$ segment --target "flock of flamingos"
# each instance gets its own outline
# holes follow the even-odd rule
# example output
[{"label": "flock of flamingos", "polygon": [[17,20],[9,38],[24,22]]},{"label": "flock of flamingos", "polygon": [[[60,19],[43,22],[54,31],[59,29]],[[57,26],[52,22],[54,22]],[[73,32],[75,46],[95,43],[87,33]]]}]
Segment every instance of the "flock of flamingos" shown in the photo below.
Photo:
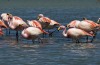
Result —
[{"label": "flock of flamingos", "polygon": [[[1,14],[0,25],[0,35],[3,35],[4,34],[3,31],[5,28],[7,33],[8,31],[6,30],[9,30],[10,33],[10,29],[15,30],[16,32],[16,40],[18,43],[18,36],[19,38],[18,31],[21,31],[21,34],[23,38],[30,40],[34,40],[38,38],[40,40],[37,40],[42,42],[41,37],[40,39],[40,34],[47,34],[51,35],[51,34],[48,30],[48,32],[44,30],[47,30],[45,29],[50,30],[54,28],[57,28],[57,30],[63,30],[62,35],[63,33],[63,36],[67,38],[71,38],[75,43],[80,43],[79,39],[82,37],[86,36],[86,42],[93,42],[95,38],[97,33],[100,29],[100,23],[99,25],[100,19],[100,17],[97,22],[92,21],[85,18],[84,17],[82,21],[76,20],[74,20],[67,24],[66,26],[62,25],[54,20],[51,19],[47,17],[42,14],[39,14],[37,18],[37,20],[27,20],[27,22],[23,22],[25,21],[21,18],[17,16],[13,16],[12,14],[8,13],[3,13]],[[92,37],[90,41],[88,40],[88,36],[91,36]]]}]

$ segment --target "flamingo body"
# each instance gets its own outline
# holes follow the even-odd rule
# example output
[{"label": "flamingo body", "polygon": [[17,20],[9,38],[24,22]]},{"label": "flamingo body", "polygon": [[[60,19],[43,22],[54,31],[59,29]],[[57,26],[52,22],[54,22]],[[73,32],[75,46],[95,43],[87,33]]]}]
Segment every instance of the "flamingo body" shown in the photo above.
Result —
[{"label": "flamingo body", "polygon": [[81,21],[77,20],[74,20],[70,22],[67,26],[67,27],[71,28],[76,27],[76,29]]},{"label": "flamingo body", "polygon": [[30,20],[32,21],[28,20],[27,19],[28,24],[33,27],[38,27],[42,29],[42,27],[40,23],[36,20]]},{"label": "flamingo body", "polygon": [[29,27],[25,29],[22,31],[22,36],[27,39],[35,39],[41,34],[45,32],[39,28],[33,27]]},{"label": "flamingo body", "polygon": [[51,20],[50,24],[45,28],[48,29],[52,29],[58,26],[60,26],[60,23],[57,22],[53,20]]},{"label": "flamingo body", "polygon": [[18,30],[22,30],[27,27],[27,25],[20,17],[14,16],[11,18],[13,19],[8,22],[10,28],[13,29]]},{"label": "flamingo body", "polygon": [[97,26],[98,28],[98,24],[97,24],[94,22],[90,20],[84,20],[80,22],[78,26],[78,28],[79,28],[88,32],[90,32],[96,29]]}]

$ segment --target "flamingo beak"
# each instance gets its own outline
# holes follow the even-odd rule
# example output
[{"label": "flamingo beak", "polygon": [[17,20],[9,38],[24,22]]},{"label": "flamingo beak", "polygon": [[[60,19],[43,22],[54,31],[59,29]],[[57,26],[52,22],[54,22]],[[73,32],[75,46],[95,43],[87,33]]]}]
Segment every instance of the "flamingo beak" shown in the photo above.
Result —
[{"label": "flamingo beak", "polygon": [[66,27],[69,28],[71,26],[67,24],[66,23]]},{"label": "flamingo beak", "polygon": [[59,26],[58,31],[61,29]]}]

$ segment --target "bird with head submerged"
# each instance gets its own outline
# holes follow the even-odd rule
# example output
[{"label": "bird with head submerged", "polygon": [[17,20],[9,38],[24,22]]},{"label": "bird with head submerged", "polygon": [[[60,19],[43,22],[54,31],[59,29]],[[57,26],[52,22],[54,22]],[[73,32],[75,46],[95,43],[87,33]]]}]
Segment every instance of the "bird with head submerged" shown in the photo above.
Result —
[{"label": "bird with head submerged", "polygon": [[[32,40],[36,40],[34,39],[39,38],[40,39],[39,35],[45,33],[45,34],[49,34],[49,33],[45,31],[38,27],[29,27],[25,29],[22,31],[22,37],[26,39]],[[33,41],[33,43],[34,43],[34,42]]]}]

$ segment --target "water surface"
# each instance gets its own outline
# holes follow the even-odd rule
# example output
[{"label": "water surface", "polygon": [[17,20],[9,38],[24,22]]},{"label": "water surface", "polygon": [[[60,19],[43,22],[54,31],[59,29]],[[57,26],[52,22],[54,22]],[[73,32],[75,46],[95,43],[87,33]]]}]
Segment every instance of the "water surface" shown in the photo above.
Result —
[{"label": "water surface", "polygon": [[[98,32],[97,36],[94,42],[92,43],[87,43],[77,44],[73,43],[71,39],[65,38],[63,37],[62,32],[61,30],[60,32],[56,31],[53,35],[53,37],[49,38],[47,34],[44,39],[41,35],[42,41],[43,39],[44,44],[38,43],[37,39],[36,41],[35,39],[35,44],[32,44],[32,42],[33,41],[24,39],[20,36],[19,43],[16,45],[14,45],[15,41],[15,31],[12,30],[10,35],[6,36],[6,35],[0,37],[0,65],[100,65],[100,58],[99,60],[100,54],[100,40],[99,42],[100,37],[100,35],[99,37],[100,32]],[[99,0],[81,0],[83,1],[77,0],[39,0],[4,0],[0,0],[0,14],[4,12],[8,12],[14,14],[12,15],[20,16],[24,21],[36,19],[38,14],[42,13],[46,16],[50,17],[50,18],[55,20],[64,25],[75,19],[82,20],[83,17],[87,17],[87,18],[92,20],[96,22],[97,20],[100,16],[100,9],[99,4],[100,4]],[[84,40],[82,39],[82,41],[86,41]],[[4,31],[6,34],[5,30]]]}]

